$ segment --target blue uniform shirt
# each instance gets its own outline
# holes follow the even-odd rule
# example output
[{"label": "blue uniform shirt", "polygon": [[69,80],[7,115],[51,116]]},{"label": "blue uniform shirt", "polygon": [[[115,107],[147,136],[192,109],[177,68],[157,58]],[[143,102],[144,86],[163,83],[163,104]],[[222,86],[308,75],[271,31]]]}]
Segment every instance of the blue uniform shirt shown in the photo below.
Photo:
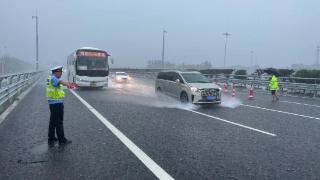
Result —
[{"label": "blue uniform shirt", "polygon": [[60,82],[59,78],[55,77],[57,76],[52,75],[51,80],[51,82],[54,87],[58,87],[59,85],[59,80]]},{"label": "blue uniform shirt", "polygon": [[[51,78],[51,82],[54,87],[58,87],[60,85],[59,81],[60,82],[59,78],[55,77],[57,76],[52,75]],[[51,104],[63,103],[65,101],[61,100],[48,100],[48,103]]]}]

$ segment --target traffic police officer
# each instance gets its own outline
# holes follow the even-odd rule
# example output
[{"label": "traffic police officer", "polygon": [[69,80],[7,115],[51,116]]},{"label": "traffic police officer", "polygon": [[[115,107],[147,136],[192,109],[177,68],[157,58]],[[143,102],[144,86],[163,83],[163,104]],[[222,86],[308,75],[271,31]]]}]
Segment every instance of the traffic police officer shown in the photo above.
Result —
[{"label": "traffic police officer", "polygon": [[[62,80],[60,80],[62,73],[62,66],[58,66],[56,67],[51,69],[52,73],[48,78],[47,80],[46,95],[48,100],[50,111],[50,120],[49,125],[48,140],[48,144],[51,148],[52,147],[54,146],[55,142],[59,141],[59,145],[63,145],[70,144],[73,142],[65,138],[64,131],[63,122],[64,104],[64,98],[65,94],[62,88],[62,86],[66,86],[70,89],[73,85],[69,83]],[[56,132],[58,138],[54,137]]]},{"label": "traffic police officer", "polygon": [[279,88],[278,82],[278,78],[274,75],[272,75],[272,76],[269,83],[269,89],[271,90],[272,98],[273,103],[274,101],[278,101],[279,99],[277,93],[277,92]]}]

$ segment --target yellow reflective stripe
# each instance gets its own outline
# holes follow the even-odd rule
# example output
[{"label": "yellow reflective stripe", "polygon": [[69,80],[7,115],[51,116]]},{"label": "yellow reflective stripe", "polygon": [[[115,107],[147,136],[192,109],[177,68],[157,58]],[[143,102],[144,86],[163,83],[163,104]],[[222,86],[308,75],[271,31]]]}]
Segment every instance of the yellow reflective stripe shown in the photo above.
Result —
[{"label": "yellow reflective stripe", "polygon": [[63,100],[65,95],[65,94],[62,88],[62,86],[60,83],[59,87],[54,87],[51,82],[51,76],[47,79],[47,83],[46,94],[47,98],[53,100]]},{"label": "yellow reflective stripe", "polygon": [[272,76],[272,77],[269,83],[270,90],[278,90],[279,89],[278,82],[278,78],[276,76]]}]

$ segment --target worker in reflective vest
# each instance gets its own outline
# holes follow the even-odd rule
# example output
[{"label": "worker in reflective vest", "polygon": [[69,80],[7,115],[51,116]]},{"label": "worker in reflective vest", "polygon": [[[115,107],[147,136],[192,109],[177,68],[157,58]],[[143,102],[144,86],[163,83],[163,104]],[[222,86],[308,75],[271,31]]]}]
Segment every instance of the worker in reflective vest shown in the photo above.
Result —
[{"label": "worker in reflective vest", "polygon": [[[64,100],[65,94],[62,88],[62,86],[66,86],[71,89],[73,85],[60,79],[62,74],[62,66],[58,66],[56,67],[51,69],[52,73],[48,78],[47,80],[46,95],[48,100],[50,111],[50,119],[49,126],[48,139],[48,143],[49,147],[54,147],[55,143],[59,141],[59,145],[63,145],[70,144],[73,142],[65,138],[64,131],[63,122],[64,104]],[[57,138],[56,139],[55,133],[57,134]]]},{"label": "worker in reflective vest", "polygon": [[274,102],[279,100],[279,98],[277,94],[277,92],[279,88],[278,82],[278,78],[274,75],[272,75],[272,76],[269,83],[269,88],[271,92],[272,96],[272,101]]}]

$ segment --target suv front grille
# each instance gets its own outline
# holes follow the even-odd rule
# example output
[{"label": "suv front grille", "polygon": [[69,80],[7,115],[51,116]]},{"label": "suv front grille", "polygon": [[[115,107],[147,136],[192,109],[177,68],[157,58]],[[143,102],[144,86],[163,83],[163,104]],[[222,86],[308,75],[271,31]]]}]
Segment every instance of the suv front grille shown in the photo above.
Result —
[{"label": "suv front grille", "polygon": [[201,96],[206,96],[204,97],[209,96],[214,96],[218,97],[219,93],[219,89],[202,89],[201,92]]}]

